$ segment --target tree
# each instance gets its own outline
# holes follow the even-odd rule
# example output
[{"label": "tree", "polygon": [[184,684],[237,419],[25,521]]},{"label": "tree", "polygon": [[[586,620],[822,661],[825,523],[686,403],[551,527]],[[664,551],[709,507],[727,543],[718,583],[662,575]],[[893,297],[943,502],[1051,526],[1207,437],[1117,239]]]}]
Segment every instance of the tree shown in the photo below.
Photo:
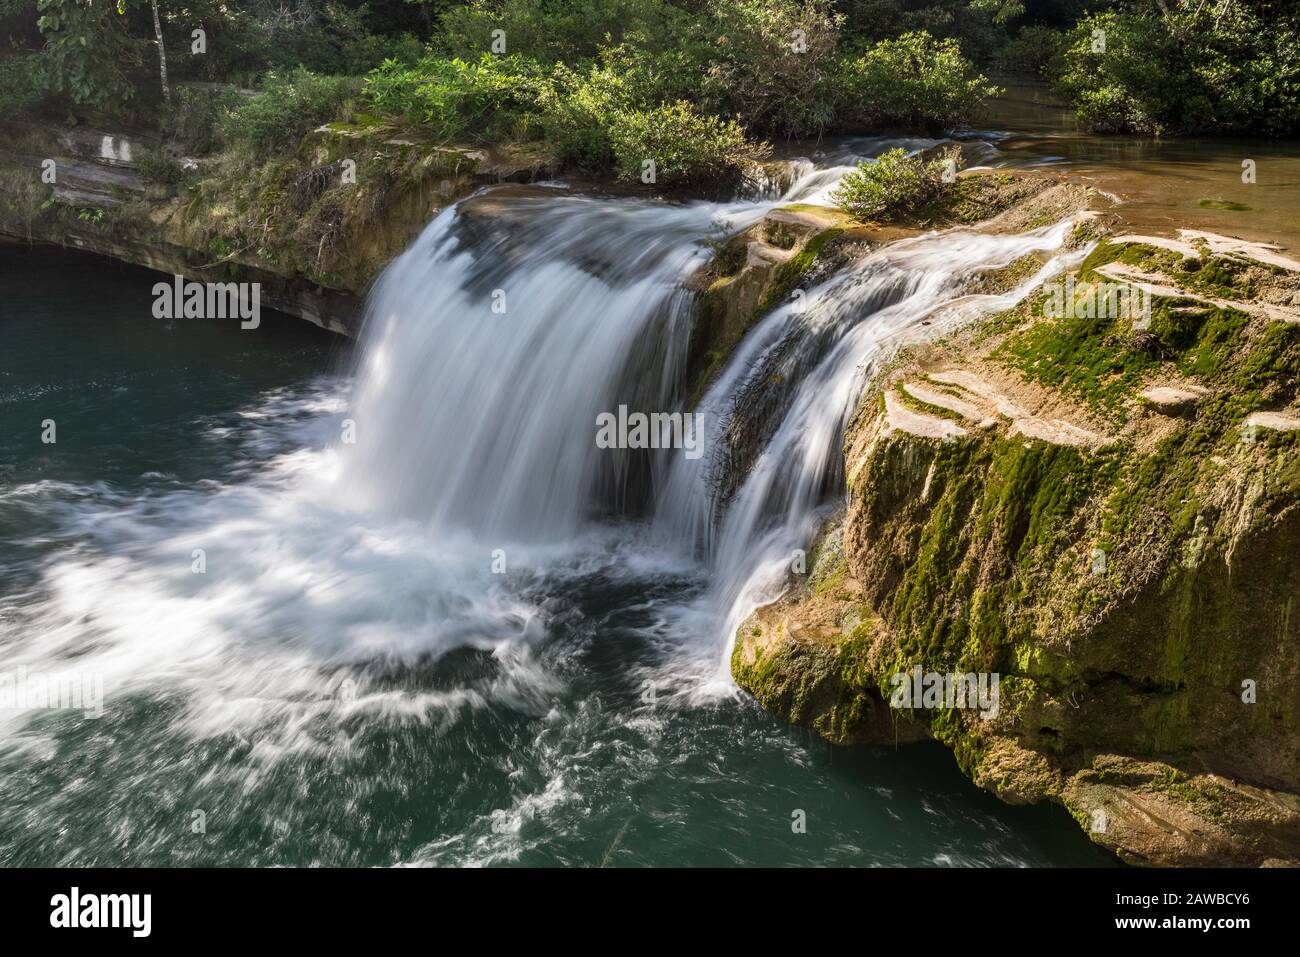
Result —
[{"label": "tree", "polygon": [[132,74],[141,61],[141,42],[129,35],[124,17],[108,3],[95,3],[90,0],[37,0],[38,26],[45,41],[41,75],[42,83],[51,93],[65,95],[75,103],[118,110],[135,96]]},{"label": "tree", "polygon": [[[161,30],[158,4],[157,0],[151,0],[153,22],[160,63],[160,77],[164,100],[170,110],[171,98],[168,82],[165,49]],[[120,13],[124,12],[125,0],[119,0],[118,8]]]}]

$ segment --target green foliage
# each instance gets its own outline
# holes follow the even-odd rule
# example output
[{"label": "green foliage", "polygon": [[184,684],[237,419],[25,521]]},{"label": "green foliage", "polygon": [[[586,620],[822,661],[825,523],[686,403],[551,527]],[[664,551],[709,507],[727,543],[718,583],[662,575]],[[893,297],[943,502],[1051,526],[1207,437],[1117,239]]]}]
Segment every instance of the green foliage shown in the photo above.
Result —
[{"label": "green foliage", "polygon": [[944,175],[955,168],[959,152],[954,149],[945,151],[936,157],[928,160],[921,156],[910,156],[901,148],[887,151],[874,161],[860,163],[855,170],[847,174],[831,196],[833,202],[860,220],[885,220],[916,210],[938,197],[947,186]]},{"label": "green foliage", "polygon": [[[1300,10],[1288,0],[1035,0],[679,0],[299,0],[188,0],[185,5],[160,4],[161,28],[174,90],[195,79],[241,85],[278,84],[300,69],[322,76],[371,75],[370,90],[395,114],[427,125],[437,135],[487,140],[534,137],[545,126],[563,154],[596,169],[612,163],[609,126],[613,112],[650,111],[685,100],[702,114],[735,119],[754,136],[815,137],[827,132],[893,129],[939,130],[969,121],[997,90],[971,64],[991,61],[1000,71],[1048,73],[1075,105],[1086,124],[1099,131],[1288,135],[1300,130]],[[49,108],[83,107],[120,116],[156,117],[160,96],[151,4],[138,0],[0,0],[0,41],[15,52],[0,65],[0,105],[11,115],[45,103]],[[189,55],[190,30],[204,28],[209,48],[203,56]],[[1104,31],[1105,47],[1095,49],[1097,31]],[[264,102],[249,113],[274,113]]]},{"label": "green foliage", "polygon": [[647,110],[615,114],[610,131],[611,148],[616,176],[626,182],[640,182],[646,161],[654,161],[655,183],[672,186],[738,182],[754,163],[768,154],[767,145],[752,143],[739,123],[700,113],[684,100]]},{"label": "green foliage", "polygon": [[222,135],[232,143],[246,144],[258,153],[276,153],[295,149],[305,133],[329,121],[349,119],[362,85],[357,78],[320,76],[300,68],[290,73],[268,75],[261,92],[225,113],[220,125]]},{"label": "green foliage", "polygon": [[326,2],[321,5],[317,16],[300,26],[288,29],[267,29],[259,24],[242,30],[236,39],[246,50],[257,51],[273,69],[282,71],[302,66],[314,72],[335,75],[355,75],[366,71],[389,59],[413,62],[425,53],[423,44],[410,33],[387,35],[371,30],[368,6],[362,5],[352,9],[340,2]]},{"label": "green foliage", "polygon": [[1066,36],[1060,31],[1044,26],[1030,25],[1023,28],[1009,41],[999,49],[994,59],[994,66],[998,71],[1014,73],[1047,74],[1057,70],[1066,47]]},{"label": "green foliage", "polygon": [[800,137],[820,135],[835,119],[834,80],[836,72],[839,31],[843,18],[834,12],[829,0],[713,0],[708,6],[708,38],[697,48],[710,59],[701,69],[704,81],[698,95],[702,108],[721,115],[742,117],[751,130],[774,135]]},{"label": "green foliage", "polygon": [[[625,38],[635,38],[640,46],[658,50],[668,47],[689,17],[685,10],[661,0],[548,0],[474,0],[447,13],[442,19],[446,48],[454,55],[473,62],[485,53],[516,54],[548,63],[559,62],[570,63],[595,57],[602,48],[620,43]],[[495,30],[503,31],[504,50],[493,48]]]},{"label": "green foliage", "polygon": [[1167,14],[1150,7],[1130,8],[1093,15],[1080,21],[1071,33],[1057,83],[1087,125],[1096,131],[1171,134],[1199,133],[1289,135],[1300,130],[1300,14],[1293,5],[1258,0],[1225,0],[1217,4],[1169,4]]},{"label": "green foliage", "polygon": [[142,63],[147,40],[129,34],[125,15],[126,5],[88,0],[36,0],[39,27],[45,42],[40,68],[40,82],[49,92],[66,97],[76,103],[118,112],[136,95],[133,69]]},{"label": "green foliage", "polygon": [[213,152],[222,144],[221,131],[223,120],[227,113],[238,109],[243,100],[233,89],[227,88],[214,89],[179,87],[173,91],[175,105],[166,130],[169,137],[183,143],[187,152],[201,154]]},{"label": "green foliage", "polygon": [[425,57],[411,67],[394,60],[386,61],[366,77],[365,97],[376,111],[404,117],[422,124],[441,139],[452,140],[469,137],[487,139],[520,138],[534,127],[537,105],[549,92],[549,78],[536,62],[519,56],[501,57],[485,54],[474,61]]},{"label": "green foliage", "polygon": [[[849,47],[862,50],[882,40],[895,38],[905,33],[922,31],[940,39],[951,39],[959,44],[965,55],[979,61],[988,60],[1008,37],[1005,22],[995,22],[994,11],[985,8],[981,0],[931,0],[925,3],[914,0],[840,0],[836,6],[846,16],[845,31]],[[1054,0],[1035,0],[1034,7],[1051,6]]]},{"label": "green foliage", "polygon": [[177,162],[160,153],[149,151],[136,159],[137,168],[146,181],[176,187],[182,185],[194,177]]},{"label": "green foliage", "polygon": [[602,170],[612,167],[614,160],[610,129],[617,114],[644,104],[637,92],[624,77],[608,67],[594,67],[582,74],[561,65],[556,69],[553,88],[542,97],[544,128],[547,140],[553,145],[560,160],[591,170]]},{"label": "green foliage", "polygon": [[1004,23],[1014,19],[1025,13],[1025,4],[1020,0],[971,0],[970,5],[972,9],[989,13],[994,21],[998,23]]},{"label": "green foliage", "polygon": [[843,110],[870,128],[897,127],[921,130],[945,128],[967,121],[978,114],[985,100],[1000,92],[997,87],[975,71],[953,39],[937,40],[925,33],[917,32],[879,43],[859,58],[844,65],[842,76]]},{"label": "green foliage", "polygon": [[0,116],[14,117],[34,109],[44,100],[44,89],[39,76],[41,55],[36,53],[10,55],[0,59]]}]

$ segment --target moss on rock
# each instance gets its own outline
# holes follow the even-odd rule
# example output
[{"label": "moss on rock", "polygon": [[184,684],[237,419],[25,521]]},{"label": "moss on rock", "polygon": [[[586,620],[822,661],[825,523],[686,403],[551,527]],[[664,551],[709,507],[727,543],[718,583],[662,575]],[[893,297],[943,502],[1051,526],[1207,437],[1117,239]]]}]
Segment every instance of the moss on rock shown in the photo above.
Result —
[{"label": "moss on rock", "polygon": [[[1151,328],[1160,348],[1135,352],[1126,319],[1046,318],[1036,300],[946,348],[953,359],[1013,391],[1017,402],[1112,425],[1121,439],[1093,447],[1030,438],[1004,423],[943,441],[891,427],[878,398],[890,388],[915,412],[936,419],[952,412],[909,396],[905,383],[879,385],[865,396],[845,444],[850,501],[842,529],[845,578],[856,583],[852,611],[839,609],[839,637],[821,635],[818,656],[820,696],[807,698],[799,720],[834,736],[863,719],[888,693],[891,676],[917,665],[938,672],[998,672],[1000,708],[989,720],[952,707],[908,713],[950,748],[966,774],[1008,801],[1059,801],[1098,841],[1136,863],[1252,863],[1300,859],[1300,561],[1300,431],[1243,429],[1249,415],[1300,406],[1300,327],[1245,312],[1264,283],[1294,282],[1258,264],[1221,262],[1208,254],[1195,266],[1169,250],[1105,242],[1078,270],[1081,283],[1115,260],[1224,299],[1237,298],[1244,307],[1179,308],[1188,304],[1158,298]],[[1138,392],[1152,381],[1195,382],[1200,396],[1191,415],[1172,419],[1138,401]],[[795,635],[804,621],[826,622],[823,598],[813,589],[779,604],[784,630]],[[902,364],[889,375],[916,374],[943,393],[944,384]],[[1109,816],[1110,827],[1095,828],[1097,810]]]}]

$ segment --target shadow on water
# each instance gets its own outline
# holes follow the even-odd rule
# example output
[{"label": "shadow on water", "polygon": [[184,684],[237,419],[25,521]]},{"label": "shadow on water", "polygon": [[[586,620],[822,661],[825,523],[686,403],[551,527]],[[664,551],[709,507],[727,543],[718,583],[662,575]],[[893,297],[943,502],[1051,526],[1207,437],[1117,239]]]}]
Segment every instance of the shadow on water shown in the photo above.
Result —
[{"label": "shadow on water", "polygon": [[[0,339],[5,357],[0,367],[0,480],[11,482],[49,478],[67,482],[126,481],[148,470],[187,482],[220,476],[228,467],[228,449],[199,442],[204,430],[221,427],[258,393],[329,372],[350,350],[348,340],[272,310],[263,310],[257,329],[241,329],[237,319],[155,319],[153,285],[168,278],[159,273],[110,261],[94,255],[50,247],[2,246],[0,253]],[[51,418],[68,441],[42,444],[40,421]],[[70,441],[79,434],[92,441]]]}]

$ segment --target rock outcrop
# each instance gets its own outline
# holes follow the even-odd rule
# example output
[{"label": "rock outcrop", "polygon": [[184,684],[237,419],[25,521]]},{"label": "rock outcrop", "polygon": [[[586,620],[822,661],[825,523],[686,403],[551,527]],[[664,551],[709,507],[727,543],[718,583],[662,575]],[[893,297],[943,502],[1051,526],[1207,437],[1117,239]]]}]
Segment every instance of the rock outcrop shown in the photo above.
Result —
[{"label": "rock outcrop", "polygon": [[228,152],[217,156],[185,156],[145,134],[53,125],[6,129],[0,153],[0,238],[70,246],[200,282],[259,282],[264,304],[347,336],[356,334],[361,300],[368,285],[442,207],[490,183],[527,180],[544,174],[543,158],[440,146],[372,122],[323,126],[306,136],[292,155],[260,159]]},{"label": "rock outcrop", "polygon": [[[901,357],[863,398],[845,441],[846,509],[825,532],[808,576],[793,576],[785,597],[746,620],[736,635],[732,674],[771,710],[840,742],[902,742],[929,735],[947,744],[972,780],[1010,802],[1054,801],[1064,806],[1095,841],[1137,864],[1260,865],[1300,862],[1300,345],[1298,266],[1274,249],[1198,234],[1171,240],[1132,236],[1100,243],[1073,276],[1081,300],[1094,284],[1132,279],[1153,296],[1147,315],[1044,314],[1046,296]],[[890,707],[894,678],[919,666],[927,672],[999,675],[999,705],[992,714],[959,707]]]}]

